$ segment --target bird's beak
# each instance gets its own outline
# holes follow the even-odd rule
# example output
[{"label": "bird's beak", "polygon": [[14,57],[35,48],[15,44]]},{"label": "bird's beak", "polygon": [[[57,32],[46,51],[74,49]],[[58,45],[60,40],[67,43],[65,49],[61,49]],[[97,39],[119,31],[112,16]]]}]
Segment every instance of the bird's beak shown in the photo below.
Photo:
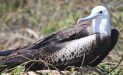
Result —
[{"label": "bird's beak", "polygon": [[82,18],[78,19],[77,24],[78,25],[82,22],[93,19],[97,17],[99,15],[91,14],[90,15],[84,18]]}]

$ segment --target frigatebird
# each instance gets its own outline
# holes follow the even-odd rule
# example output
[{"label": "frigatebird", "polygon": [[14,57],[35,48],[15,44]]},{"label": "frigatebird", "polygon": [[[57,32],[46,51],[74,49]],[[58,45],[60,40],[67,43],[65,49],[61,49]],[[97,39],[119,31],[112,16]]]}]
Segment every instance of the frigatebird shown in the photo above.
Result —
[{"label": "frigatebird", "polygon": [[[88,65],[92,67],[97,66],[109,53],[114,47],[118,39],[119,34],[118,30],[114,29],[112,29],[112,26],[110,22],[110,19],[108,11],[104,6],[98,6],[94,8],[93,8],[91,13],[88,17],[84,18],[80,18],[75,26],[72,27],[64,30],[57,31],[33,44],[26,46],[22,48],[15,49],[7,51],[0,52],[0,55],[7,56],[1,60],[0,61],[0,65],[7,65],[8,67],[12,65],[13,65],[12,67],[19,65],[30,60],[42,60],[47,63],[51,64],[61,70],[63,70],[68,66],[72,66],[79,67],[80,65],[84,66]],[[44,69],[44,68],[46,65],[44,63],[40,62],[38,67],[34,65],[35,69],[40,67],[40,69]],[[87,24],[81,24],[81,22],[88,21],[90,21],[91,19],[91,23]]]}]

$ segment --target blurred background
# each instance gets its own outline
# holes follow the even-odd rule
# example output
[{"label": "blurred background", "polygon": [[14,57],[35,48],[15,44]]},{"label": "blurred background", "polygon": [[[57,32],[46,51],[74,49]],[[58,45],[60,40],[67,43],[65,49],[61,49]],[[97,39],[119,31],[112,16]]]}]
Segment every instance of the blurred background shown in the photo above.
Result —
[{"label": "blurred background", "polygon": [[[72,26],[76,24],[77,20],[82,17],[85,17],[91,13],[91,9],[96,6],[98,5],[102,5],[106,7],[109,11],[110,12],[111,22],[114,28],[118,29],[120,33],[120,36],[117,44],[110,54],[103,62],[105,62],[100,65],[101,68],[109,70],[115,66],[119,61],[121,58],[123,54],[123,0],[0,0],[0,50],[6,50],[21,47],[25,46],[25,45],[33,43],[42,38],[50,34],[55,31],[67,28]],[[119,73],[119,74],[123,75],[123,62],[122,60],[118,67],[115,71],[113,71],[111,75]],[[107,66],[103,65],[104,64],[108,65]]]}]

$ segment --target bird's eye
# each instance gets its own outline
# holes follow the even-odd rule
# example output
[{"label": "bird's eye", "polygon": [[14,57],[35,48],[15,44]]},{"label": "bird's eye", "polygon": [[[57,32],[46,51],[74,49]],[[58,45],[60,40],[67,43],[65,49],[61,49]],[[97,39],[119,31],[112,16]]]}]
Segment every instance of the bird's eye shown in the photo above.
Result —
[{"label": "bird's eye", "polygon": [[99,11],[100,15],[102,12],[103,11]]}]

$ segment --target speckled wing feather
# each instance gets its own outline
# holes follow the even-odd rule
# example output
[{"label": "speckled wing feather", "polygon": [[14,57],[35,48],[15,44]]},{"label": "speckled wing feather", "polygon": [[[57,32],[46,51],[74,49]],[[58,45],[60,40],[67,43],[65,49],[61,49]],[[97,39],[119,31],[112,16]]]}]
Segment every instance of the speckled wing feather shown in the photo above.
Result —
[{"label": "speckled wing feather", "polygon": [[[41,48],[32,50],[19,50],[19,51],[12,54],[3,59],[0,63],[2,65],[6,65],[10,66],[9,65],[14,63],[18,64],[28,61],[28,59],[26,59],[27,58],[28,58],[31,59],[39,59],[37,60],[41,59],[48,63],[52,64],[60,69],[62,68],[62,69],[66,67],[67,66],[73,65],[76,66],[80,66],[82,62],[84,54],[85,54],[85,57],[83,65],[87,65],[91,62],[98,56],[104,52],[109,46],[110,42],[110,36],[108,36],[104,34],[92,34],[94,35],[87,36],[83,38],[76,39],[74,40],[61,42],[53,43],[47,45]],[[42,67],[42,65],[40,69],[44,68]],[[22,57],[27,57],[24,58]]]},{"label": "speckled wing feather", "polygon": [[[68,29],[67,29],[60,31],[54,33],[49,36],[44,38],[45,39],[42,39],[35,43],[31,45],[26,46],[22,48],[15,49],[7,51],[0,52],[0,56],[3,52],[3,55],[8,56],[5,58],[7,62],[12,55],[12,59],[14,57],[19,57],[15,55],[19,55],[19,54],[28,56],[29,53],[31,55],[35,55],[28,52],[30,52],[29,50],[35,50],[33,51],[35,52],[31,51],[31,52],[35,53],[36,53],[36,50],[41,50],[39,49],[43,47],[45,48],[49,48],[51,45],[51,48],[53,48],[52,44],[55,43],[56,43],[60,42],[58,43],[62,42],[60,43],[67,41],[69,41],[81,38],[85,36],[86,36],[90,35],[88,31],[87,30],[92,28],[90,27],[92,26],[88,26],[85,24],[81,25],[77,25]],[[55,51],[57,49],[53,50],[49,50],[51,51]],[[90,31],[90,33],[93,33],[91,30]],[[13,60],[13,62],[15,61],[17,60]],[[44,47],[45,45],[47,47]],[[26,54],[27,52],[28,54]]]},{"label": "speckled wing feather", "polygon": [[[92,29],[91,31],[91,26],[89,25],[83,24],[81,25],[76,25],[68,29],[60,30],[62,31],[58,31],[54,33],[53,33],[50,35],[46,37],[31,45],[26,48],[29,49],[37,49],[43,46],[47,45],[51,43],[55,43],[60,42],[69,41],[84,37],[89,35],[93,33]],[[89,33],[88,31],[89,29]]]},{"label": "speckled wing feather", "polygon": [[37,42],[30,45],[28,45],[22,48],[14,49],[0,52],[0,56],[6,56],[15,52],[19,50],[27,50],[38,49],[42,47],[51,43],[61,42],[74,40],[75,39],[81,38],[89,35],[93,33],[92,29],[91,31],[91,26],[86,24],[81,24],[83,25],[76,25],[68,29],[63,29],[65,30],[58,31],[54,33],[53,33],[50,35],[38,41]]},{"label": "speckled wing feather", "polygon": [[[59,48],[53,51],[52,50],[56,48],[54,48],[50,50],[50,48],[46,47],[48,49],[45,49],[41,52],[44,54],[46,54],[42,57],[42,55],[39,57],[42,58],[45,58],[42,60],[46,60],[49,63],[51,63],[55,65],[55,66],[68,65],[75,64],[80,65],[80,62],[82,62],[83,56],[85,53],[85,59],[83,65],[87,65],[91,62],[98,56],[101,54],[103,54],[104,51],[108,48],[109,48],[110,43],[111,39],[110,41],[110,36],[108,36],[105,34],[95,34],[88,36],[84,38],[77,39],[69,42],[70,41],[66,42],[65,42],[61,44],[62,43],[57,43],[57,45],[55,45],[56,47],[60,46]],[[50,51],[52,52],[49,52]]]}]

